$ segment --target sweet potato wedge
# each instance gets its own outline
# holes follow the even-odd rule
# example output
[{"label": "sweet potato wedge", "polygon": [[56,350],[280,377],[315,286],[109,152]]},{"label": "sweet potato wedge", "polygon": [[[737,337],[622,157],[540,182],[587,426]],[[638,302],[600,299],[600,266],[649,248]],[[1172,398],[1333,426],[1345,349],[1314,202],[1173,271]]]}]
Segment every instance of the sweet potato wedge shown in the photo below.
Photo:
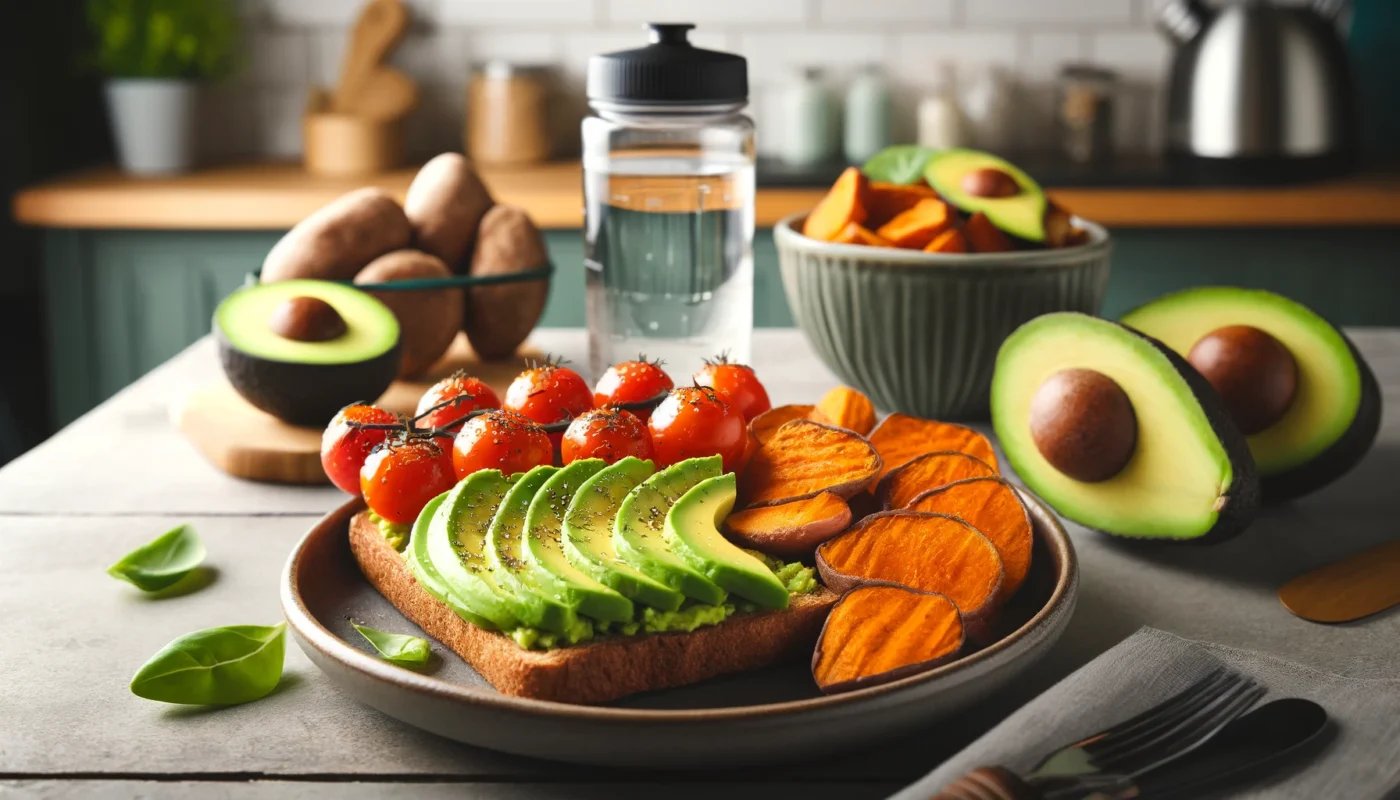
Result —
[{"label": "sweet potato wedge", "polygon": [[881,471],[881,458],[866,439],[847,430],[805,419],[791,421],[780,427],[769,440],[756,450],[740,480],[740,493],[747,506],[770,505],[816,495],[828,491],[842,498],[848,498],[872,485]]},{"label": "sweet potato wedge", "polygon": [[770,408],[751,419],[748,425],[750,437],[760,445],[764,444],[786,423],[796,419],[811,419],[818,422],[830,422],[817,412],[815,406],[802,404],[790,404]]},{"label": "sweet potato wedge", "polygon": [[890,584],[871,584],[848,592],[834,606],[825,623],[812,660],[812,675],[822,692],[830,694],[881,684],[926,671],[956,658],[965,644],[965,631],[957,606],[945,596]]},{"label": "sweet potato wedge", "polygon": [[1007,235],[998,228],[981,212],[975,212],[967,221],[964,226],[964,234],[971,250],[977,253],[988,253],[1007,252],[1013,249],[1012,243]]},{"label": "sweet potato wedge", "polygon": [[877,229],[876,234],[900,248],[922,249],[936,236],[952,224],[953,213],[947,204],[938,199],[922,199],[910,208],[902,212]]},{"label": "sweet potato wedge", "polygon": [[995,469],[977,457],[957,451],[940,451],[920,456],[886,473],[877,483],[876,496],[884,510],[907,508],[914,499],[930,491],[964,479],[998,475]]},{"label": "sweet potato wedge", "polygon": [[959,254],[968,252],[968,244],[963,232],[955,228],[950,228],[940,233],[923,248],[924,252],[937,253]]},{"label": "sweet potato wedge", "polygon": [[864,223],[868,213],[868,181],[858,167],[848,167],[841,173],[828,192],[806,219],[802,232],[808,237],[825,241],[832,241],[850,223]]},{"label": "sweet potato wedge", "polygon": [[886,247],[894,247],[895,245],[859,224],[852,222],[840,231],[831,241],[838,243]]},{"label": "sweet potato wedge", "polygon": [[817,547],[816,564],[826,587],[841,593],[870,582],[890,582],[917,590],[942,593],[956,604],[968,625],[988,619],[996,608],[1004,573],[1000,555],[991,541],[969,523],[951,516],[916,511],[902,510],[876,513],[864,519],[843,534]]},{"label": "sweet potato wedge", "polygon": [[841,533],[851,524],[852,512],[845,500],[829,492],[823,492],[814,496],[769,506],[763,506],[732,513],[724,520],[723,527],[728,537],[740,544],[763,552],[786,557],[798,557],[810,555],[818,545]]},{"label": "sweet potato wedge", "polygon": [[865,223],[868,228],[876,229],[924,199],[938,199],[937,192],[925,184],[903,185],[876,181],[872,181],[868,188],[868,215]]},{"label": "sweet potato wedge", "polygon": [[863,436],[867,435],[874,428],[876,420],[874,405],[866,395],[852,387],[840,386],[829,391],[820,400],[815,408],[833,425],[847,429]]},{"label": "sweet potato wedge", "polygon": [[916,497],[907,507],[912,510],[940,513],[960,518],[976,528],[994,544],[1001,558],[1005,574],[997,604],[1003,604],[1017,591],[1027,576],[1031,561],[1033,542],[1032,524],[1028,509],[1017,490],[1004,479],[997,477],[972,477],[930,490]]},{"label": "sweet potato wedge", "polygon": [[955,424],[923,419],[896,413],[888,416],[869,436],[870,442],[880,454],[884,462],[883,475],[924,454],[942,451],[958,451],[976,457],[995,469],[998,465],[995,453],[989,440],[977,431]]}]

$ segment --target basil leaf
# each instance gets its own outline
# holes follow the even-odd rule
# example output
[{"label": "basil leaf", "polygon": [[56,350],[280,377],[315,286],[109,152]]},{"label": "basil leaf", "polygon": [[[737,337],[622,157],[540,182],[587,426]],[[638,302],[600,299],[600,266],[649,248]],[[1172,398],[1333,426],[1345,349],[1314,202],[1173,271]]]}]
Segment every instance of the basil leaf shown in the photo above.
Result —
[{"label": "basil leaf", "polygon": [[421,665],[426,663],[430,656],[430,645],[424,638],[400,634],[388,633],[352,622],[352,626],[375,648],[384,659],[399,665]]},{"label": "basil leaf", "polygon": [[138,670],[130,684],[131,691],[139,697],[170,703],[205,705],[233,705],[260,699],[272,691],[280,681],[283,671],[285,647],[285,622],[270,627],[245,625],[212,628],[185,635],[171,642],[159,651]]},{"label": "basil leaf", "polygon": [[870,158],[861,168],[864,173],[870,180],[906,185],[917,183],[923,176],[924,168],[934,150],[917,145],[894,145],[885,148]]},{"label": "basil leaf", "polygon": [[167,588],[178,582],[202,563],[206,556],[205,547],[193,528],[187,524],[182,524],[130,552],[106,570],[109,575],[128,582],[144,591],[153,592]]}]

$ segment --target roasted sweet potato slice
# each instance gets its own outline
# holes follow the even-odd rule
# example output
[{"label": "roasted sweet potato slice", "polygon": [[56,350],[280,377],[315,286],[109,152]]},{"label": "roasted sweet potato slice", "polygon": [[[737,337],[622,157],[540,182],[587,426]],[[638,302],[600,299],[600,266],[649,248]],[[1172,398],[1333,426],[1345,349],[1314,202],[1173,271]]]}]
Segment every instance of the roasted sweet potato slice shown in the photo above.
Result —
[{"label": "roasted sweet potato slice", "polygon": [[902,586],[877,584],[858,588],[844,595],[832,609],[824,625],[812,662],[813,677],[823,693],[836,693],[892,681],[934,668],[955,658],[965,643],[965,632],[958,609],[952,601],[940,594],[914,591]]},{"label": "roasted sweet potato slice", "polygon": [[895,247],[892,243],[884,239],[877,234],[857,223],[852,222],[840,231],[831,241],[838,243],[886,247]]},{"label": "roasted sweet potato slice", "polygon": [[796,419],[811,419],[818,422],[829,422],[824,416],[817,413],[815,405],[791,404],[771,408],[759,414],[748,422],[750,437],[760,445],[764,444],[786,423]]},{"label": "roasted sweet potato slice", "polygon": [[925,184],[903,185],[876,181],[872,181],[868,188],[868,214],[865,227],[876,229],[924,199],[938,199],[937,193],[930,187]]},{"label": "roasted sweet potato slice", "polygon": [[927,492],[964,479],[997,475],[997,470],[975,456],[956,451],[940,451],[920,456],[886,473],[877,484],[876,495],[882,508],[887,510],[907,508],[914,499]]},{"label": "roasted sweet potato slice", "polygon": [[867,435],[874,428],[876,420],[874,405],[866,395],[852,387],[841,386],[831,390],[822,397],[816,408],[831,424],[850,430],[863,436]]},{"label": "roasted sweet potato slice", "polygon": [[904,510],[881,512],[867,517],[845,533],[821,545],[816,552],[816,562],[824,584],[840,593],[869,582],[890,582],[917,590],[942,593],[955,603],[968,624],[988,618],[995,609],[1003,579],[1003,566],[997,549],[989,539],[966,521],[940,514]]},{"label": "roasted sweet potato slice", "polygon": [[954,214],[947,204],[937,199],[922,199],[910,208],[902,212],[877,229],[876,233],[897,247],[919,249],[923,248],[936,236],[951,225]]},{"label": "roasted sweet potato slice", "polygon": [[923,419],[896,413],[887,417],[869,436],[870,441],[884,461],[883,475],[919,456],[929,453],[949,450],[962,452],[980,459],[995,469],[997,465],[995,453],[988,439],[977,431],[955,424]]},{"label": "roasted sweet potato slice", "polygon": [[998,550],[1005,573],[998,604],[1005,603],[1024,582],[1030,566],[1033,542],[1032,522],[1024,501],[1013,485],[998,477],[974,477],[957,481],[921,494],[908,504],[908,509],[956,516],[974,526],[986,536]]},{"label": "roasted sweet potato slice", "polygon": [[743,545],[771,554],[792,557],[810,555],[817,546],[844,531],[851,522],[852,512],[845,500],[829,492],[823,492],[813,497],[731,513],[723,523],[724,531],[733,540]]},{"label": "roasted sweet potato slice", "polygon": [[950,228],[940,233],[923,248],[925,252],[959,254],[968,252],[968,244],[963,232],[955,228]]},{"label": "roasted sweet potato slice", "polygon": [[829,191],[808,216],[803,227],[803,232],[807,237],[831,242],[849,223],[863,223],[868,215],[867,205],[868,181],[858,167],[847,167],[836,180]]},{"label": "roasted sweet potato slice", "polygon": [[998,228],[981,212],[975,212],[967,221],[964,226],[964,234],[971,250],[977,253],[987,253],[1006,252],[1013,249],[1012,243],[1007,235]]},{"label": "roasted sweet potato slice", "polygon": [[866,439],[847,430],[801,418],[788,422],[779,428],[768,441],[757,448],[740,481],[740,494],[749,506],[770,505],[811,496],[828,491],[842,498],[848,498],[872,485],[880,472],[882,459]]}]

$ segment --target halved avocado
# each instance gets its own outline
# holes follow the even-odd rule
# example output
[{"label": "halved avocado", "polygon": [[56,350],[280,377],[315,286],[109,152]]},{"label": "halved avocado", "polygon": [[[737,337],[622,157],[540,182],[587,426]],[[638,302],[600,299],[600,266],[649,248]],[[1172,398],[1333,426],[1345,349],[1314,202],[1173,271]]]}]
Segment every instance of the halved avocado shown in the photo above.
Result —
[{"label": "halved avocado", "polygon": [[924,169],[924,177],[943,200],[968,213],[983,212],[990,221],[1004,232],[1031,242],[1043,242],[1046,237],[1044,220],[1047,208],[1047,200],[1044,192],[1037,182],[1010,162],[986,152],[960,148],[952,148],[935,152],[929,159]]},{"label": "halved avocado", "polygon": [[991,391],[992,421],[1006,455],[1021,480],[1065,516],[1108,533],[1135,538],[1197,542],[1218,541],[1240,532],[1253,520],[1258,504],[1258,480],[1245,441],[1207,381],[1174,352],[1152,338],[1115,323],[1074,312],[1041,315],[1018,329],[1001,345]]},{"label": "halved avocado", "polygon": [[1335,326],[1298,302],[1270,292],[1229,287],[1201,287],[1166,295],[1126,314],[1121,322],[1156,338],[1188,360],[1216,387],[1239,426],[1243,429],[1260,476],[1264,501],[1283,500],[1311,492],[1335,480],[1358,463],[1372,446],[1380,427],[1381,395],[1374,375],[1351,341]]},{"label": "halved avocado", "polygon": [[342,407],[358,400],[372,401],[382,395],[398,371],[400,327],[391,310],[377,299],[352,287],[326,281],[292,280],[244,287],[227,296],[214,311],[213,330],[225,374],[236,391],[252,405],[287,422],[307,426],[324,426]]}]

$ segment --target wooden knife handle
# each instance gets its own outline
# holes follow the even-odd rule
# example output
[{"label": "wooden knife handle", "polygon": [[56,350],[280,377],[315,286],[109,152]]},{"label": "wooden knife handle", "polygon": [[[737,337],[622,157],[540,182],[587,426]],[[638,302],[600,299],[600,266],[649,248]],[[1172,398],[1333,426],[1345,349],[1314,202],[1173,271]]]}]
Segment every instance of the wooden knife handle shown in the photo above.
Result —
[{"label": "wooden knife handle", "polygon": [[1039,791],[1005,768],[993,766],[978,768],[947,785],[939,794],[932,796],[929,800],[1040,800],[1041,795]]}]

